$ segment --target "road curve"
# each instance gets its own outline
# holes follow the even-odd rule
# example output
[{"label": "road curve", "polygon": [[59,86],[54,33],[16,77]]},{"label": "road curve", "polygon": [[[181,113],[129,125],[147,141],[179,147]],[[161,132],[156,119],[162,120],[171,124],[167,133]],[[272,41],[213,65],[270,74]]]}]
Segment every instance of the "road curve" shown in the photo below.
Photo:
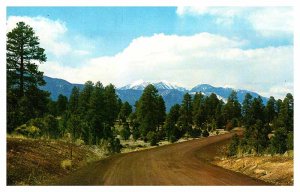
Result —
[{"label": "road curve", "polygon": [[81,169],[66,177],[60,180],[54,185],[176,185],[174,186],[183,185],[270,185],[260,180],[257,180],[242,174],[238,173],[210,164],[208,160],[215,150],[213,149],[216,144],[227,140],[232,137],[233,133],[199,139],[159,147],[141,151],[124,154],[120,154],[101,160]]}]

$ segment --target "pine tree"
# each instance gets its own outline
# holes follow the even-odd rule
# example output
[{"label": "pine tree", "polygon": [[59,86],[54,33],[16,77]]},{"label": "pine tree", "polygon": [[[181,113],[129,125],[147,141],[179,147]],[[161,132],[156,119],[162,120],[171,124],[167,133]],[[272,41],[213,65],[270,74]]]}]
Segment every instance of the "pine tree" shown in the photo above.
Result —
[{"label": "pine tree", "polygon": [[180,106],[179,104],[175,104],[175,105],[171,107],[169,114],[167,115],[166,120],[164,125],[164,129],[166,132],[167,139],[171,142],[175,142],[177,140],[182,136],[182,132],[179,129],[177,125],[177,122],[179,118],[180,114]]},{"label": "pine tree", "polygon": [[98,143],[100,139],[104,138],[106,134],[104,132],[104,121],[105,117],[104,104],[104,89],[103,85],[99,82],[97,82],[94,88],[90,98],[89,105],[89,109],[87,112],[87,116],[88,120],[87,121],[88,125],[84,132],[84,137],[85,142],[88,142],[92,144],[96,144]]},{"label": "pine tree", "polygon": [[144,140],[146,139],[147,141],[146,135],[147,137],[148,132],[152,131],[155,132],[159,124],[159,121],[157,113],[158,109],[157,110],[158,97],[159,99],[158,90],[151,84],[144,89],[144,90],[142,95],[137,103],[136,108],[137,120],[139,123],[139,128]]},{"label": "pine tree", "polygon": [[193,124],[194,124],[200,127],[202,123],[200,119],[200,115],[201,113],[200,109],[203,104],[204,96],[201,92],[199,94],[197,91],[193,99],[192,103],[192,107],[193,111],[192,112],[193,120]]},{"label": "pine tree", "polygon": [[69,101],[68,108],[69,112],[73,114],[78,114],[79,112],[79,99],[80,91],[78,87],[74,86],[71,93]]},{"label": "pine tree", "polygon": [[253,100],[252,95],[250,93],[246,93],[244,100],[242,104],[242,108],[241,113],[243,118],[243,122],[247,129],[250,125],[252,125],[254,120],[251,114],[251,108]]},{"label": "pine tree", "polygon": [[112,126],[113,127],[116,120],[118,116],[119,112],[119,107],[118,98],[114,85],[110,84],[105,87],[103,96],[104,100],[104,106],[105,124],[105,128],[109,130]]},{"label": "pine tree", "polygon": [[39,71],[37,62],[41,64],[46,61],[46,56],[44,52],[45,50],[39,46],[39,40],[34,31],[31,27],[23,22],[19,22],[16,27],[12,31],[7,33],[6,50],[6,59],[7,65],[6,69],[7,77],[7,131],[10,132],[16,127],[28,121],[29,119],[39,117],[43,115],[47,112],[47,106],[49,93],[41,90],[37,87],[45,85],[45,81],[43,79],[43,72]]},{"label": "pine tree", "polygon": [[265,123],[265,118],[264,114],[265,116],[264,110],[265,106],[264,108],[263,102],[260,96],[256,97],[258,98],[254,98],[252,103],[251,110],[250,109],[251,116],[253,119],[254,120],[259,120],[263,123]]},{"label": "pine tree", "polygon": [[293,131],[294,123],[294,103],[292,94],[288,93],[282,103],[280,107],[280,110],[278,118],[279,124],[282,127],[286,127],[284,128],[288,131]]},{"label": "pine tree", "polygon": [[223,113],[225,120],[227,123],[228,124],[234,124],[234,122],[240,119],[241,115],[241,106],[239,102],[238,101],[237,97],[237,93],[236,91],[232,91],[228,98],[227,103],[224,105],[223,109]]},{"label": "pine tree", "polygon": [[229,155],[228,153],[229,156],[233,156],[237,155],[238,149],[240,142],[239,138],[237,134],[235,134],[232,138],[231,142],[229,146],[229,150],[228,148],[229,152],[228,151]]},{"label": "pine tree", "polygon": [[58,115],[62,115],[67,109],[68,103],[68,98],[65,96],[61,94],[58,96],[58,99],[56,103],[57,111]]},{"label": "pine tree", "polygon": [[165,103],[162,97],[163,96],[159,96],[157,100],[157,114],[158,126],[163,125],[164,122],[166,117],[166,108]]},{"label": "pine tree", "polygon": [[185,133],[191,130],[192,128],[193,121],[192,116],[192,99],[190,94],[186,93],[184,96],[181,106],[180,111],[180,116],[178,122],[179,125],[182,132],[183,131]]},{"label": "pine tree", "polygon": [[132,107],[127,101],[122,104],[118,117],[119,115],[119,120],[122,122],[126,122],[126,120],[132,112]]},{"label": "pine tree", "polygon": [[264,112],[266,123],[271,123],[274,119],[276,116],[275,106],[276,102],[275,98],[272,96],[271,96],[268,101],[265,108]]},{"label": "pine tree", "polygon": [[35,87],[44,85],[46,83],[43,79],[43,72],[38,71],[38,66],[35,62],[43,63],[47,60],[46,56],[44,52],[45,50],[39,46],[39,40],[34,31],[31,27],[23,22],[19,22],[16,27],[11,32],[7,33],[7,54],[6,52],[7,60],[7,73],[8,87],[13,89],[18,88],[18,96],[20,97],[24,96],[24,93],[31,87]]}]

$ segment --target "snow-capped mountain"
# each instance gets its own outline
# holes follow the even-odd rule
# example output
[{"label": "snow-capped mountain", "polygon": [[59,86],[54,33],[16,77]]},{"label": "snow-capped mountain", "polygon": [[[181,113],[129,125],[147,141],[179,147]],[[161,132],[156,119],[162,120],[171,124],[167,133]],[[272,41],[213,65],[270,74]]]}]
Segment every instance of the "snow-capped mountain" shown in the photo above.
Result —
[{"label": "snow-capped mountain", "polygon": [[[216,87],[206,84],[200,84],[191,89],[190,92],[201,92],[208,96],[212,93],[215,93],[220,100],[221,98],[224,102],[228,101],[226,100],[234,89],[237,93],[237,97],[239,102],[242,103],[244,99],[246,94],[249,93],[253,96],[251,97],[256,97],[260,96],[260,95],[254,92],[246,90],[235,89],[226,87],[227,88],[221,87]],[[268,99],[266,98],[261,96],[261,97],[263,101],[265,105]]]},{"label": "snow-capped mountain", "polygon": [[149,82],[147,82],[143,80],[138,80],[136,81],[135,81],[132,83],[123,87],[119,88],[119,90],[126,90],[130,89],[135,90],[145,90],[143,89],[151,83]]},{"label": "snow-capped mountain", "polygon": [[[155,89],[162,90],[169,90],[173,89],[181,91],[186,91],[188,90],[184,88],[177,85],[178,84],[168,82],[164,80],[163,81],[151,83],[157,88]],[[126,90],[130,89],[135,90],[144,90],[146,86],[147,86],[152,82],[148,82],[143,80],[137,80],[132,83],[127,85],[120,88],[118,89],[121,90]]]},{"label": "snow-capped mountain", "polygon": [[[184,94],[187,92],[193,96],[196,92],[200,92],[206,96],[210,96],[214,92],[220,100],[221,98],[225,103],[230,94],[234,89],[226,87],[215,87],[208,84],[200,84],[189,90],[185,88],[179,86],[175,83],[170,83],[166,81],[161,81],[152,83],[157,89],[159,94],[163,97],[168,112],[174,104],[181,104]],[[44,80],[46,81],[46,85],[41,87],[41,89],[51,92],[51,98],[56,100],[59,94],[63,94],[69,97],[72,89],[75,85],[82,89],[84,85],[82,84],[73,84],[66,81],[62,79],[58,79],[44,76]],[[145,87],[151,83],[142,80],[138,80],[130,84],[117,89],[116,91],[118,96],[123,102],[128,101],[133,106],[137,100],[138,101],[142,94]],[[258,97],[260,95],[252,91],[244,90],[234,90],[237,91],[237,96],[240,103],[242,103],[246,94],[249,93],[254,97]],[[268,98],[261,97],[265,105]]]}]

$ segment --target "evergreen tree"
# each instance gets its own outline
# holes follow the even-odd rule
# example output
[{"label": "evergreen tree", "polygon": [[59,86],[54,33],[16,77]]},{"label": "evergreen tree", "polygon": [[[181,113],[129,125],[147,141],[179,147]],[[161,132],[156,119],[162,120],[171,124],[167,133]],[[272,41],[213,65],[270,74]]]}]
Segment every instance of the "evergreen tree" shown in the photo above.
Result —
[{"label": "evergreen tree", "polygon": [[78,108],[79,112],[83,119],[87,113],[86,113],[88,110],[90,106],[89,105],[90,100],[94,87],[94,86],[93,82],[89,81],[87,81],[84,85],[84,87],[80,93],[78,103]]},{"label": "evergreen tree", "polygon": [[6,69],[7,77],[7,131],[10,132],[16,127],[28,121],[29,119],[42,116],[47,112],[47,105],[49,93],[41,90],[37,87],[45,85],[45,81],[43,79],[43,72],[39,71],[37,62],[41,64],[46,61],[46,56],[44,52],[44,49],[39,46],[39,40],[34,31],[31,27],[23,22],[19,22],[16,27],[12,31],[7,33],[6,50],[6,59],[7,65]]},{"label": "evergreen tree", "polygon": [[164,126],[164,130],[166,131],[167,139],[172,142],[174,142],[179,139],[182,135],[182,133],[179,129],[177,125],[177,122],[179,118],[180,114],[180,106],[179,104],[175,104],[175,105],[171,107],[169,114],[167,115],[166,120]]},{"label": "evergreen tree", "polygon": [[223,110],[223,114],[226,122],[229,123],[234,124],[234,119],[236,120],[240,119],[241,115],[241,106],[239,102],[238,103],[237,93],[236,91],[232,91],[228,98],[227,103],[224,105]]},{"label": "evergreen tree", "polygon": [[120,109],[119,115],[117,116],[119,116],[119,120],[122,122],[126,122],[126,120],[132,112],[132,107],[127,101],[123,103]]},{"label": "evergreen tree", "polygon": [[159,121],[157,113],[158,109],[157,110],[158,106],[157,103],[159,97],[157,89],[151,84],[149,84],[144,90],[142,95],[137,103],[136,108],[137,120],[139,124],[140,131],[144,139],[148,139],[146,137],[148,133],[148,132],[152,131],[155,132],[159,124]]},{"label": "evergreen tree", "polygon": [[61,94],[58,96],[58,99],[56,103],[57,110],[57,114],[60,115],[61,115],[67,110],[68,102],[68,98],[65,96]]},{"label": "evergreen tree", "polygon": [[279,124],[279,126],[284,127],[288,131],[293,131],[294,121],[293,122],[294,116],[293,118],[294,108],[294,103],[292,94],[288,93],[282,103],[280,107],[280,110],[278,118]]},{"label": "evergreen tree", "polygon": [[190,94],[186,93],[184,96],[181,106],[180,111],[180,116],[178,121],[178,125],[179,125],[181,131],[185,133],[191,130],[192,128],[193,121],[192,116],[192,99]]},{"label": "evergreen tree", "polygon": [[44,52],[45,50],[39,46],[39,38],[35,34],[34,29],[27,25],[23,22],[18,22],[16,27],[12,31],[7,33],[7,45],[6,43],[7,51],[6,55],[7,59],[7,83],[9,88],[14,89],[18,89],[18,96],[20,97],[24,96],[24,93],[31,87],[35,87],[45,85],[45,81],[43,79],[43,72],[38,71],[38,66],[35,62],[43,63],[47,60],[46,56]]},{"label": "evergreen tree", "polygon": [[164,122],[166,117],[166,108],[165,103],[162,97],[163,96],[159,96],[157,100],[157,114],[158,126],[163,125]]},{"label": "evergreen tree", "polygon": [[274,97],[272,96],[271,96],[268,101],[266,105],[264,113],[265,117],[266,123],[271,123],[274,119],[276,117],[276,113],[275,109],[276,101]]},{"label": "evergreen tree", "polygon": [[201,127],[202,122],[200,117],[201,113],[200,109],[203,104],[204,96],[201,92],[199,94],[197,91],[193,99],[192,104],[192,108],[193,124],[194,124],[200,127]]},{"label": "evergreen tree", "polygon": [[100,140],[100,139],[104,138],[106,134],[104,132],[104,121],[105,117],[104,104],[104,89],[103,85],[99,82],[97,82],[94,87],[92,93],[90,97],[89,105],[89,109],[87,113],[88,120],[87,121],[89,122],[84,132],[84,137],[85,142],[88,142],[93,144],[97,144]]},{"label": "evergreen tree", "polygon": [[251,114],[251,110],[253,99],[252,100],[252,95],[250,93],[246,93],[244,100],[242,104],[242,108],[241,113],[243,118],[243,122],[247,129],[250,125],[252,125],[254,120]]},{"label": "evergreen tree", "polygon": [[276,130],[274,135],[271,139],[271,143],[270,144],[272,153],[276,153],[281,154],[285,153],[285,152],[287,149],[287,131],[282,127]]},{"label": "evergreen tree", "polygon": [[131,134],[129,126],[130,125],[126,122],[124,122],[123,125],[123,129],[121,131],[121,135],[124,140],[128,140]]},{"label": "evergreen tree", "polygon": [[111,127],[113,127],[116,120],[118,116],[119,112],[119,108],[118,97],[116,93],[115,87],[111,84],[110,84],[105,87],[103,96],[104,100],[104,104],[105,128],[108,132],[106,133],[110,132]]},{"label": "evergreen tree", "polygon": [[229,151],[228,155],[230,156],[234,156],[237,155],[238,149],[240,143],[239,138],[237,134],[235,134],[232,138],[231,142],[229,146]]},{"label": "evergreen tree", "polygon": [[68,111],[69,109],[70,113],[77,114],[79,113],[79,99],[80,91],[78,87],[74,86],[71,93],[68,106]]},{"label": "evergreen tree", "polygon": [[255,124],[250,127],[250,131],[251,135],[250,137],[252,146],[256,153],[260,154],[267,148],[269,144],[269,140],[268,135],[271,131],[270,127],[268,125],[264,125],[262,121],[258,119]]},{"label": "evergreen tree", "polygon": [[263,102],[260,96],[256,97],[258,98],[254,98],[252,103],[251,110],[251,116],[253,119],[254,120],[259,120],[263,123],[265,122],[265,118],[264,115],[265,115],[264,111],[264,107]]}]

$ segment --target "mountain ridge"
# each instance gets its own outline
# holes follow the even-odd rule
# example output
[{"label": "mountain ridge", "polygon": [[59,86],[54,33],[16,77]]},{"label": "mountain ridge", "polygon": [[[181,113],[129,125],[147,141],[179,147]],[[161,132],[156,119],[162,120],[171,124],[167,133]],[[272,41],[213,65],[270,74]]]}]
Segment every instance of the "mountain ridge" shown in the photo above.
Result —
[{"label": "mountain ridge", "polygon": [[[237,91],[237,96],[240,103],[243,101],[246,94],[249,93],[254,97],[260,96],[259,94],[248,90],[219,87],[215,87],[211,85],[207,84],[200,84],[190,89],[188,89],[166,81],[160,81],[152,84],[157,88],[158,92],[163,98],[165,102],[167,111],[174,105],[182,103],[183,96],[186,92],[193,95],[197,92],[201,92],[205,95],[208,96],[214,92],[220,100],[221,98],[225,103],[228,97],[233,90]],[[67,81],[63,79],[55,78],[44,76],[44,80],[46,81],[46,85],[40,88],[50,92],[52,100],[56,100],[59,94],[62,94],[69,97],[74,86],[78,86],[81,90],[84,86],[84,84],[74,84]],[[141,80],[126,85],[122,87],[116,88],[116,92],[119,97],[123,102],[128,101],[132,106],[139,99],[142,94],[145,87],[151,83]],[[266,104],[268,98],[261,96],[264,104]]]}]

